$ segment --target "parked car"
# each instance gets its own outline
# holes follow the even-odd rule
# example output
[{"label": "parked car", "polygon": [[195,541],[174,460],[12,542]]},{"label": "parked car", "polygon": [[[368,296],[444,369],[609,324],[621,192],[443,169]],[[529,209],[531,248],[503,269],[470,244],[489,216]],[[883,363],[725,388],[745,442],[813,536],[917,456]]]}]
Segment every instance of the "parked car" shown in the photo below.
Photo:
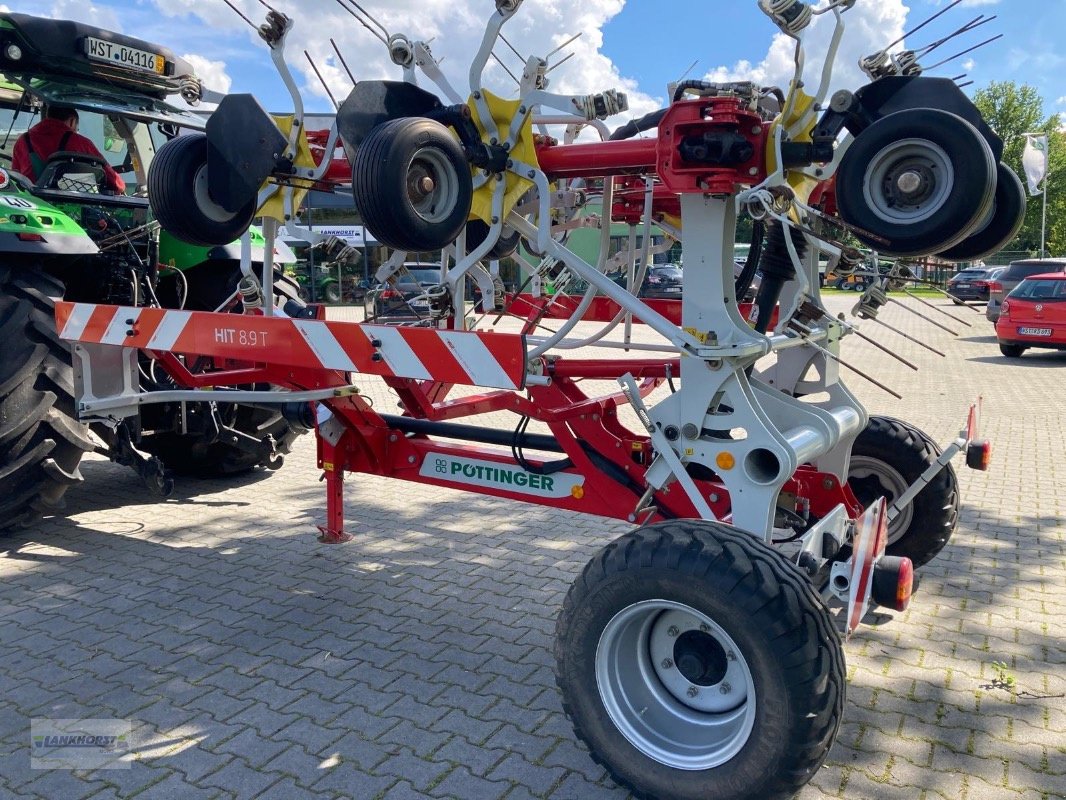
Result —
[{"label": "parked car", "polygon": [[366,294],[365,305],[367,319],[387,318],[389,322],[408,321],[428,316],[430,302],[426,294],[427,290],[439,285],[441,281],[440,267],[418,263],[405,264],[405,269],[395,276],[394,282],[379,283]]},{"label": "parked car", "polygon": [[990,296],[990,286],[993,280],[1005,271],[1007,267],[971,267],[957,273],[947,282],[947,292],[956,304],[960,305],[967,301],[988,301]]},{"label": "parked car", "polygon": [[639,293],[640,298],[680,299],[682,292],[682,269],[676,265],[670,264],[654,265],[649,267]]},{"label": "parked car", "polygon": [[1001,354],[1010,357],[1020,357],[1026,349],[1033,347],[1066,350],[1066,272],[1036,274],[1026,278],[1019,283],[1004,300],[996,325],[996,332]]},{"label": "parked car", "polygon": [[990,283],[990,295],[986,311],[986,318],[995,323],[1000,315],[1000,308],[1006,296],[1025,278],[1042,273],[1049,273],[1066,271],[1066,259],[1027,259],[1013,262],[996,278]]}]

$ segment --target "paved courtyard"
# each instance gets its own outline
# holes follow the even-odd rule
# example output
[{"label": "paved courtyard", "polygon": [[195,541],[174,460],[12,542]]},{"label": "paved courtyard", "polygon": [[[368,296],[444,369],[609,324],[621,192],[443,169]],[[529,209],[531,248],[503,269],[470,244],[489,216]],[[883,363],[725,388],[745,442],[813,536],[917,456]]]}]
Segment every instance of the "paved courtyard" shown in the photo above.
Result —
[{"label": "paved courtyard", "polygon": [[[412,798],[602,800],[626,797],[575,741],[553,683],[551,646],[556,614],[571,581],[598,548],[628,528],[620,523],[359,475],[347,481],[347,515],[354,542],[327,547],[314,540],[325,506],[311,436],[304,436],[282,470],[228,481],[185,480],[165,503],[147,497],[133,472],[96,458],[83,465],[86,483],[68,495],[68,513],[0,541],[0,796],[52,800],[123,798],[355,798],[365,800]],[[893,306],[882,317],[946,351],[944,360],[890,333],[881,339],[922,367],[917,374],[851,336],[844,357],[876,373],[907,398],[900,402],[857,377],[847,379],[872,412],[906,418],[943,442],[958,433],[971,397],[985,395],[984,431],[995,443],[993,470],[982,474],[959,467],[964,502],[957,532],[941,556],[921,571],[921,589],[908,611],[862,628],[847,647],[848,700],[837,744],[802,797],[1049,800],[1066,796],[1066,498],[1066,353],[1002,358],[984,315],[936,302],[973,325],[956,338]],[[130,769],[91,772],[29,769],[30,718],[130,718],[135,761]],[[394,400],[379,382],[365,383],[380,408],[392,409]],[[843,310],[854,298],[835,296],[830,309]]]}]

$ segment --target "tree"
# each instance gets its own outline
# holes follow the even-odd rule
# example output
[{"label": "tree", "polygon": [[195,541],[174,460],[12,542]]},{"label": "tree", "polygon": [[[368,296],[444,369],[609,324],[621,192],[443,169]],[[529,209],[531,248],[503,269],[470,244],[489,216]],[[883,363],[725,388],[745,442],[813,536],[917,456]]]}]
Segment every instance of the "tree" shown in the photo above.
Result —
[{"label": "tree", "polygon": [[[1021,161],[1025,143],[1025,133],[1040,132],[1048,134],[1050,155],[1047,207],[1047,248],[1050,255],[1066,253],[1066,137],[1060,129],[1060,121],[1057,115],[1045,118],[1043,114],[1044,100],[1034,87],[1009,82],[994,82],[975,92],[974,101],[988,123],[1004,141],[1003,162],[1025,179]],[[1042,197],[1036,196],[1029,199],[1025,222],[1016,240],[1006,246],[1005,250],[1029,251],[1038,255],[1040,248]]]}]

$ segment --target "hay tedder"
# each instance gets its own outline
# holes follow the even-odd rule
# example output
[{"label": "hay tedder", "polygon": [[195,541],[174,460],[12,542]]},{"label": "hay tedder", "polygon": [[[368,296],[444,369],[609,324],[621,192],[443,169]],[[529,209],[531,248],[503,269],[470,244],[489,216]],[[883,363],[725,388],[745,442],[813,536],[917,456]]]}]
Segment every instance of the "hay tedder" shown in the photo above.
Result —
[{"label": "hay tedder", "polygon": [[[843,643],[874,605],[903,611],[911,598],[913,571],[943,549],[956,523],[959,486],[949,461],[962,451],[970,467],[987,467],[989,445],[977,439],[977,408],[944,450],[907,422],[870,415],[840,379],[842,338],[854,334],[892,351],[825,310],[818,289],[818,258],[828,258],[838,274],[865,269],[855,240],[893,261],[888,273],[875,272],[855,312],[874,323],[890,289],[919,278],[903,260],[930,253],[957,260],[979,258],[1015,236],[1025,201],[1016,176],[999,162],[1003,145],[953,80],[923,77],[914,52],[879,52],[862,63],[871,81],[856,91],[829,92],[833,62],[854,0],[810,6],[796,0],[760,0],[759,7],[795,43],[796,75],[786,91],[743,83],[680,82],[667,107],[610,132],[602,121],[628,108],[619,91],[573,96],[549,92],[549,58],[525,58],[516,98],[502,99],[481,85],[485,68],[521,0],[496,0],[463,95],[446,78],[429,48],[340,3],[381,39],[405,80],[357,82],[328,132],[305,132],[302,102],[282,53],[293,21],[272,9],[258,29],[294,99],[295,115],[273,119],[249,95],[226,96],[202,134],[175,138],[160,150],[149,178],[152,209],[166,230],[195,242],[229,242],[261,214],[268,241],[284,224],[289,235],[315,237],[293,225],[305,193],[312,188],[351,191],[365,226],[393,251],[377,278],[396,278],[409,252],[443,251],[439,281],[408,325],[328,321],[320,308],[296,319],[268,307],[241,315],[64,303],[56,305],[60,334],[74,345],[81,418],[116,423],[145,403],[214,400],[303,407],[315,428],[327,495],[322,542],[344,542],[343,474],[363,472],[627,520],[638,526],[597,553],[573,584],[558,618],[557,681],[577,733],[617,780],[643,798],[765,798],[790,796],[813,776],[832,745],[845,706]],[[645,300],[635,296],[650,262],[653,227],[683,244],[683,289],[678,300]],[[805,29],[822,13],[835,32],[818,84],[809,95],[802,84]],[[521,247],[540,258],[520,292],[505,295],[490,265]],[[383,414],[356,388],[364,375],[379,376],[399,397],[403,414]],[[743,270],[734,271],[733,250],[738,213],[752,217],[755,239]],[[484,319],[510,317],[509,333],[469,323],[467,282],[479,286]],[[600,230],[599,263],[588,263],[566,244],[579,227]],[[141,393],[136,376],[147,359],[173,379],[173,390]],[[610,221],[629,224],[629,246],[610,258]],[[502,411],[515,415],[510,429],[465,419]],[[753,304],[739,304],[758,270],[762,278]],[[605,275],[612,267],[627,272],[628,289]],[[569,357],[591,347],[619,357]],[[263,269],[262,297],[271,297],[271,269]],[[597,382],[614,386],[599,397],[585,390]],[[556,319],[557,329],[539,336],[543,320]],[[270,391],[217,388],[269,384]]]}]

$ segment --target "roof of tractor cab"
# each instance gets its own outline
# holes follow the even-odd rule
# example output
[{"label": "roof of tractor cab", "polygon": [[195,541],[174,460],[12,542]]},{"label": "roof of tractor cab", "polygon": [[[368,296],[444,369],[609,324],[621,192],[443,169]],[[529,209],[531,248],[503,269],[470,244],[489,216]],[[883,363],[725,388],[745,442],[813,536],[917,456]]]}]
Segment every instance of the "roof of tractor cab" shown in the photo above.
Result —
[{"label": "roof of tractor cab", "polygon": [[[46,75],[67,76],[109,83],[161,98],[179,92],[183,85],[196,78],[193,66],[166,48],[156,44],[78,22],[37,17],[24,14],[5,12],[0,14],[0,73],[26,78]],[[157,66],[151,55],[163,61]]]}]

